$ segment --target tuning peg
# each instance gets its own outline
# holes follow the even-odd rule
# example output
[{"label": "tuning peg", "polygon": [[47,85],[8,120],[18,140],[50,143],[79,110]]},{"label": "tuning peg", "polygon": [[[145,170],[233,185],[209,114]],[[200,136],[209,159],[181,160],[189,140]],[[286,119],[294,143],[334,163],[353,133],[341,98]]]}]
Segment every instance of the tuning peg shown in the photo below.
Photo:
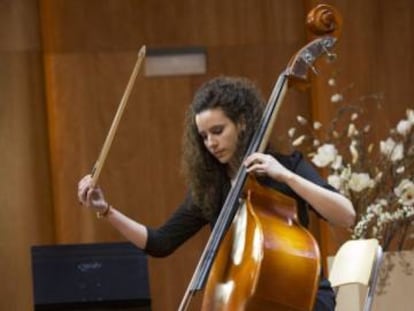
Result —
[{"label": "tuning peg", "polygon": [[337,58],[337,54],[335,53],[333,53],[329,50],[323,45],[322,46],[322,47],[325,52],[326,53],[328,62],[332,62],[336,60]]},{"label": "tuning peg", "polygon": [[313,65],[313,63],[315,60],[314,56],[308,51],[305,51],[302,58],[315,75],[318,75],[318,73],[316,69]]},{"label": "tuning peg", "polygon": [[321,46],[325,53],[326,53],[328,61],[331,62],[335,61],[337,57],[338,56],[334,53],[332,53],[330,49],[333,47],[334,43],[332,39],[333,38],[326,37],[328,38],[324,38],[321,42]]}]

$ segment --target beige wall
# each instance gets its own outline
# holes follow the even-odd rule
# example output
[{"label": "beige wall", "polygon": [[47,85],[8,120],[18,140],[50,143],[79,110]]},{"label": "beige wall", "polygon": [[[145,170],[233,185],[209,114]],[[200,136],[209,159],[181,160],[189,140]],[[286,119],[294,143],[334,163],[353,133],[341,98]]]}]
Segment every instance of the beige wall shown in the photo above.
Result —
[{"label": "beige wall", "polygon": [[[304,24],[305,11],[314,1],[254,1],[219,0],[209,1],[59,0],[10,0],[0,2],[0,103],[0,164],[0,214],[1,270],[2,277],[0,310],[30,310],[32,304],[30,258],[30,246],[40,244],[98,242],[123,240],[119,234],[78,205],[76,194],[76,182],[92,168],[123,93],[139,48],[143,44],[150,48],[200,46],[207,50],[208,66],[206,75],[149,78],[139,75],[100,179],[110,201],[123,212],[150,225],[157,226],[173,211],[186,190],[179,172],[180,146],[184,111],[197,87],[208,78],[221,74],[247,76],[255,81],[267,98],[278,75],[295,52],[307,42]],[[328,2],[335,4],[344,16],[344,28],[338,51],[343,78],[358,85],[355,93],[381,91],[393,102],[385,107],[388,116],[395,120],[410,103],[414,90],[410,87],[414,66],[410,51],[413,45],[410,22],[413,17],[411,0],[353,2],[340,0]],[[174,310],[182,297],[207,236],[204,232],[167,259],[150,259],[151,288],[154,310]],[[296,114],[327,118],[330,110],[324,94],[325,85],[315,82],[310,104],[308,94],[290,91],[281,111],[284,116],[276,126],[274,139],[291,124]],[[324,252],[333,252],[337,242],[328,228]]]}]

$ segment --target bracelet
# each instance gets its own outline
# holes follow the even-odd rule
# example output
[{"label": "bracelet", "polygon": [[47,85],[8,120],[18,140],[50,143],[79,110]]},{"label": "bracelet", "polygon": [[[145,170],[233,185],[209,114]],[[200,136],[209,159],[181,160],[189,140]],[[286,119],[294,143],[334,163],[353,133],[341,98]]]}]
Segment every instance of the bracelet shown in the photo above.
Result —
[{"label": "bracelet", "polygon": [[104,218],[107,217],[112,207],[111,205],[107,204],[104,210],[102,211],[100,211],[96,212],[96,215],[98,219]]}]

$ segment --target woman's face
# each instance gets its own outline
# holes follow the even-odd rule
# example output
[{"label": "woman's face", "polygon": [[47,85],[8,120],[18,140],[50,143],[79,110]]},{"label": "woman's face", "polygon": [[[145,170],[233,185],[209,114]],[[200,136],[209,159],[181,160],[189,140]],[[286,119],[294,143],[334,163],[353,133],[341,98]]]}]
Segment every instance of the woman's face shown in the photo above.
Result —
[{"label": "woman's face", "polygon": [[236,151],[238,144],[238,140],[239,134],[242,128],[242,125],[236,124],[230,119],[229,119],[221,108],[206,109],[195,116],[195,120],[198,131],[207,149],[220,163],[225,164],[229,163],[232,159]]}]

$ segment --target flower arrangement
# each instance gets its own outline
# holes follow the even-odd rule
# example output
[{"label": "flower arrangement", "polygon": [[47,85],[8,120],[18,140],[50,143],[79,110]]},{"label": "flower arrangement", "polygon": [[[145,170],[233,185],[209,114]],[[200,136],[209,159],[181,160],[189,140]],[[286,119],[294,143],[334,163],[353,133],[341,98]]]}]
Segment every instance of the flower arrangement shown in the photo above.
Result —
[{"label": "flower arrangement", "polygon": [[[353,102],[347,102],[341,92],[335,92],[331,97],[331,103],[337,105],[335,116],[327,126],[319,122],[310,122],[301,116],[297,116],[297,125],[288,130],[288,136],[291,146],[302,151],[316,166],[326,171],[328,183],[352,201],[357,215],[356,223],[352,230],[352,238],[378,238],[384,250],[394,247],[400,250],[404,248],[411,237],[414,221],[414,109],[406,109],[406,115],[394,126],[389,128],[388,138],[375,140],[376,130],[369,124],[368,119],[364,114],[374,106],[379,109],[384,98],[378,94],[362,97]],[[331,87],[336,85],[335,79],[329,79],[328,83]],[[385,122],[380,122],[382,127]]]}]

